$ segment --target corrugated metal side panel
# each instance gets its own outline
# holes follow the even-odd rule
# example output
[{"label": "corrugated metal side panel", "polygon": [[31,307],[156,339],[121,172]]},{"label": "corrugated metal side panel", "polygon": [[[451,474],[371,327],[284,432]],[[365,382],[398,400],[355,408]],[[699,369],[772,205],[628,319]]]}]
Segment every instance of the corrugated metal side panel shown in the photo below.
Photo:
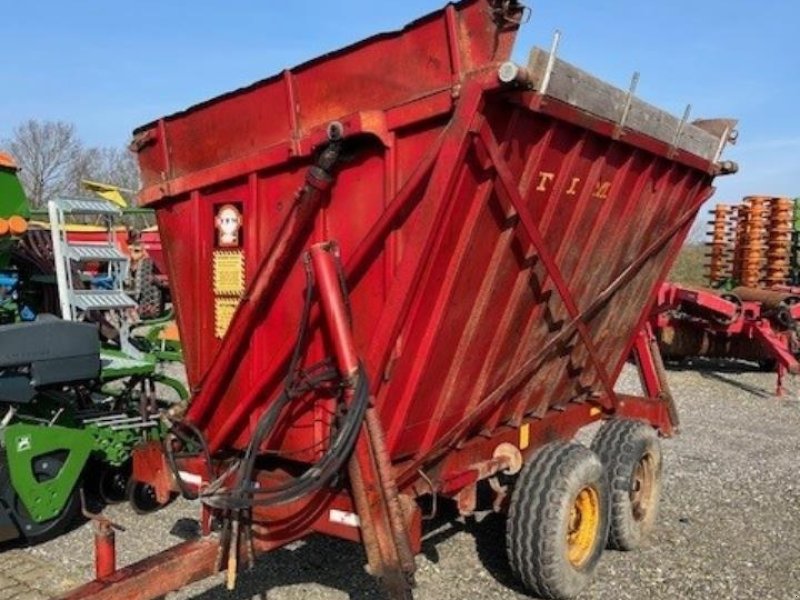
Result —
[{"label": "corrugated metal side panel", "polygon": [[[459,166],[455,196],[436,255],[426,258],[431,265],[417,307],[403,331],[403,352],[378,399],[389,433],[389,443],[396,458],[424,452],[570,320],[566,309],[525,236],[515,213],[495,192],[495,174],[472,155]],[[579,309],[585,309],[630,264],[706,192],[710,181],[707,175],[586,130],[519,108],[510,118],[508,105],[500,101],[484,110],[523,194],[551,253],[575,295]],[[567,343],[552,350],[528,382],[509,395],[490,420],[480,426],[488,430],[500,424],[518,422],[523,415],[544,415],[548,408],[603,392],[585,347],[575,335]],[[588,321],[598,352],[616,377],[637,324],[671,250],[667,247],[645,264],[641,271]]]}]

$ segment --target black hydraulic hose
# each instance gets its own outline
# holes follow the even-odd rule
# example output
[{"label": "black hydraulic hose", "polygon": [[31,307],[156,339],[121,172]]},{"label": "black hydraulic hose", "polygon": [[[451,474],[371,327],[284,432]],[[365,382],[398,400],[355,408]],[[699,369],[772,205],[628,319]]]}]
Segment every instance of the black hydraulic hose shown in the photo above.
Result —
[{"label": "black hydraulic hose", "polygon": [[[268,488],[258,488],[254,481],[255,463],[261,447],[274,430],[280,415],[293,399],[327,384],[341,382],[341,376],[328,359],[304,370],[299,368],[308,333],[314,286],[313,274],[307,256],[305,262],[306,284],[304,303],[294,350],[291,357],[284,389],[261,416],[239,464],[232,467],[212,481],[212,462],[207,442],[202,432],[190,422],[177,423],[165,438],[164,451],[169,466],[183,495],[189,498],[201,498],[204,503],[212,507],[229,510],[239,510],[258,505],[271,505],[289,502],[326,486],[343,469],[355,446],[369,403],[369,385],[363,366],[359,365],[349,406],[344,407],[344,414],[336,425],[336,432],[329,435],[329,445],[322,458],[297,477]],[[175,438],[185,443],[190,441],[183,431],[187,430],[199,442],[206,464],[208,483],[199,493],[187,489],[180,475],[172,443]],[[331,135],[331,143],[319,158],[318,163],[309,173],[309,177],[318,177],[330,170],[338,159],[339,145],[338,136]],[[343,272],[340,266],[338,275],[351,322],[349,298]],[[231,489],[222,489],[234,469],[238,472]],[[340,400],[344,390],[340,388]]]},{"label": "black hydraulic hose", "polygon": [[[359,365],[351,400],[337,426],[336,433],[329,436],[329,446],[322,458],[297,477],[268,488],[255,487],[254,478],[255,464],[260,448],[274,430],[281,413],[293,399],[327,384],[341,381],[340,375],[328,359],[305,370],[298,368],[307,336],[313,297],[314,281],[310,265],[306,262],[306,288],[303,308],[294,351],[291,358],[284,389],[258,420],[255,430],[239,463],[234,485],[228,490],[221,489],[232,472],[231,468],[211,482],[212,464],[206,440],[199,428],[187,422],[176,424],[165,439],[165,454],[182,494],[189,498],[200,498],[208,505],[219,509],[238,510],[257,505],[271,505],[289,502],[321,488],[329,483],[344,467],[354,447],[369,404],[369,385],[363,366]],[[186,430],[199,441],[206,464],[209,483],[199,494],[187,489],[180,475],[172,444],[175,438],[187,443],[190,437],[181,434]],[[344,296],[348,295],[342,280]]]},{"label": "black hydraulic hose", "polygon": [[[270,421],[277,416],[290,399],[302,393],[302,387],[309,379],[298,385],[297,379],[300,374],[299,364],[307,333],[313,294],[313,273],[308,262],[305,263],[306,285],[304,304],[295,344],[288,371],[284,391],[260,420],[255,437],[259,437],[258,429],[262,427],[272,428]],[[198,499],[201,493],[190,490],[185,486],[178,467],[173,447],[173,441],[180,440],[186,446],[190,440],[183,432],[188,430],[200,445],[206,466],[208,484],[204,490],[209,494],[221,488],[230,473],[229,471],[212,481],[212,461],[206,438],[194,424],[186,419],[173,424],[165,436],[163,447],[168,466],[172,472],[182,496],[188,499]],[[249,445],[245,459],[246,464],[241,467],[245,472],[252,472],[254,459]],[[316,368],[312,367],[308,373]]]},{"label": "black hydraulic hose", "polygon": [[[340,429],[332,440],[328,450],[323,458],[301,476],[295,480],[267,489],[254,488],[250,493],[256,496],[272,494],[277,491],[293,491],[294,495],[279,502],[285,502],[296,498],[303,493],[320,488],[332,479],[342,468],[349,457],[354,447],[364,419],[369,402],[369,386],[361,370],[351,405]],[[298,494],[304,478],[309,482],[309,489]],[[269,503],[278,503],[276,498]]]},{"label": "black hydraulic hose", "polygon": [[[212,462],[210,452],[204,435],[198,428],[188,421],[182,421],[173,425],[165,437],[164,444],[164,452],[168,465],[174,476],[182,496],[188,499],[197,499],[205,494],[210,497],[220,488],[231,473],[229,469],[216,479],[212,479]],[[203,492],[194,492],[186,487],[181,476],[172,444],[173,440],[179,440],[186,445],[191,440],[180,432],[184,428],[188,430],[200,444],[202,454],[205,460],[208,484]],[[295,384],[290,394],[288,386],[259,420],[253,437],[238,468],[240,474],[236,481],[247,481],[250,473],[252,473],[259,444],[253,444],[252,441],[258,439],[262,440],[271,431],[280,412],[300,390]],[[322,380],[332,380],[332,376],[322,376],[321,378],[312,380],[310,386]]]},{"label": "black hydraulic hose", "polygon": [[309,261],[306,259],[304,263],[306,279],[306,285],[303,309],[293,352],[290,362],[289,368],[286,380],[286,387],[290,389],[298,373],[299,369],[301,354],[305,346],[305,340],[308,330],[308,326],[313,298],[314,279],[312,270]]},{"label": "black hydraulic hose", "polygon": [[260,505],[274,505],[289,502],[319,489],[328,484],[342,469],[352,453],[360,431],[369,402],[369,385],[363,369],[360,366],[351,404],[337,432],[333,437],[326,453],[320,460],[296,478],[269,488],[258,488],[253,486],[252,471],[250,465],[254,464],[254,456],[267,435],[273,430],[281,409],[285,406],[289,398],[286,392],[267,410],[259,421],[256,432],[248,445],[247,456],[236,484],[233,489],[202,496],[203,502],[213,507],[234,510]]},{"label": "black hydraulic hose", "polygon": [[336,380],[338,376],[335,370],[330,369],[315,377],[306,378],[303,386],[295,384],[286,388],[279,397],[262,416],[256,426],[256,430],[248,444],[240,470],[237,484],[242,485],[250,479],[254,470],[255,462],[260,445],[264,442],[275,426],[275,422],[283,408],[294,398],[305,392],[315,389],[324,383]]}]

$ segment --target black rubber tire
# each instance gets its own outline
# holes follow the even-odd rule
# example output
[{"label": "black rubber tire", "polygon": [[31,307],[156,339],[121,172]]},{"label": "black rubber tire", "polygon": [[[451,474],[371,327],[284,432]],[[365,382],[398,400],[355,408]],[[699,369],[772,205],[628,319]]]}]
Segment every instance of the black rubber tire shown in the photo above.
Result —
[{"label": "black rubber tire", "polygon": [[136,481],[130,478],[126,487],[126,497],[133,511],[140,515],[146,515],[157,511],[171,503],[175,496],[171,495],[169,500],[165,504],[160,504],[156,498],[154,489],[148,484]]},{"label": "black rubber tire", "polygon": [[[38,544],[55,538],[65,531],[69,526],[75,522],[80,512],[79,489],[81,482],[77,483],[67,499],[61,511],[56,517],[40,523],[33,520],[12,485],[5,452],[0,453],[0,501],[9,512],[20,533],[20,537],[28,544]],[[53,463],[57,459],[49,458],[47,460]],[[56,467],[45,471],[53,470],[58,471],[58,464]]]},{"label": "black rubber tire", "polygon": [[131,471],[130,462],[120,467],[112,467],[109,465],[103,465],[99,474],[99,478],[97,482],[97,489],[99,498],[107,505],[113,505],[123,502],[127,499],[128,491],[128,483],[130,479]]},{"label": "black rubber tire", "polygon": [[[575,597],[589,584],[605,545],[608,528],[609,491],[604,468],[599,458],[586,447],[575,443],[553,442],[538,450],[524,466],[515,484],[510,502],[506,531],[506,546],[511,570],[532,594],[545,599],[566,599]],[[586,556],[579,565],[573,564],[568,555],[568,536],[572,510],[579,495],[588,488],[595,490],[598,507],[594,536]]]},{"label": "black rubber tire", "polygon": [[[605,465],[611,493],[610,522],[608,548],[627,551],[641,547],[655,526],[662,483],[662,455],[659,438],[654,428],[643,422],[621,419],[615,419],[604,423],[593,439],[591,446]],[[643,476],[643,470],[647,470],[648,474]]]}]

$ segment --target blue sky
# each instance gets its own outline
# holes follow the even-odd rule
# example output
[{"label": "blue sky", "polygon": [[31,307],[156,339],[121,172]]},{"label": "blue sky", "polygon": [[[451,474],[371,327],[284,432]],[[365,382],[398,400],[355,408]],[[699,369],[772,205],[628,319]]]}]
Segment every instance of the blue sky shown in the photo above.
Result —
[{"label": "blue sky", "polygon": [[[436,0],[407,0],[403,2],[296,0],[290,3],[271,1],[103,1],[67,2],[51,0],[28,2],[0,0],[4,85],[0,89],[0,138],[7,136],[16,124],[29,118],[74,121],[84,142],[93,145],[124,145],[137,125],[258,79],[380,31],[394,29],[444,4]],[[800,3],[778,0],[761,1],[727,0],[648,2],[629,0],[540,0],[532,4],[533,17],[519,35],[514,58],[523,63],[532,45],[548,47],[554,28],[563,31],[560,56],[621,87],[626,88],[633,70],[642,72],[637,95],[680,116],[687,102],[693,105],[692,117],[739,117],[741,140],[726,156],[740,162],[740,174],[718,180],[717,200],[735,201],[749,193],[800,196],[800,56],[795,43],[800,15]]]}]

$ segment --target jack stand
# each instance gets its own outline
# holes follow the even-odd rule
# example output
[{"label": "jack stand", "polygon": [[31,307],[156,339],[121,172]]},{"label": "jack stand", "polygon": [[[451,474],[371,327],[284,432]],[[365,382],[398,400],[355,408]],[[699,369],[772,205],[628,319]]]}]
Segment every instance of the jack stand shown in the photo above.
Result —
[{"label": "jack stand", "polygon": [[116,573],[116,561],[115,530],[123,532],[125,528],[113,522],[103,515],[90,512],[86,507],[84,492],[81,488],[80,493],[81,511],[83,515],[94,523],[95,563],[95,576],[97,580],[107,579]]},{"label": "jack stand", "polygon": [[786,368],[779,362],[776,369],[776,388],[775,395],[779,398],[783,397],[786,391],[783,385],[784,378],[786,373]]}]

